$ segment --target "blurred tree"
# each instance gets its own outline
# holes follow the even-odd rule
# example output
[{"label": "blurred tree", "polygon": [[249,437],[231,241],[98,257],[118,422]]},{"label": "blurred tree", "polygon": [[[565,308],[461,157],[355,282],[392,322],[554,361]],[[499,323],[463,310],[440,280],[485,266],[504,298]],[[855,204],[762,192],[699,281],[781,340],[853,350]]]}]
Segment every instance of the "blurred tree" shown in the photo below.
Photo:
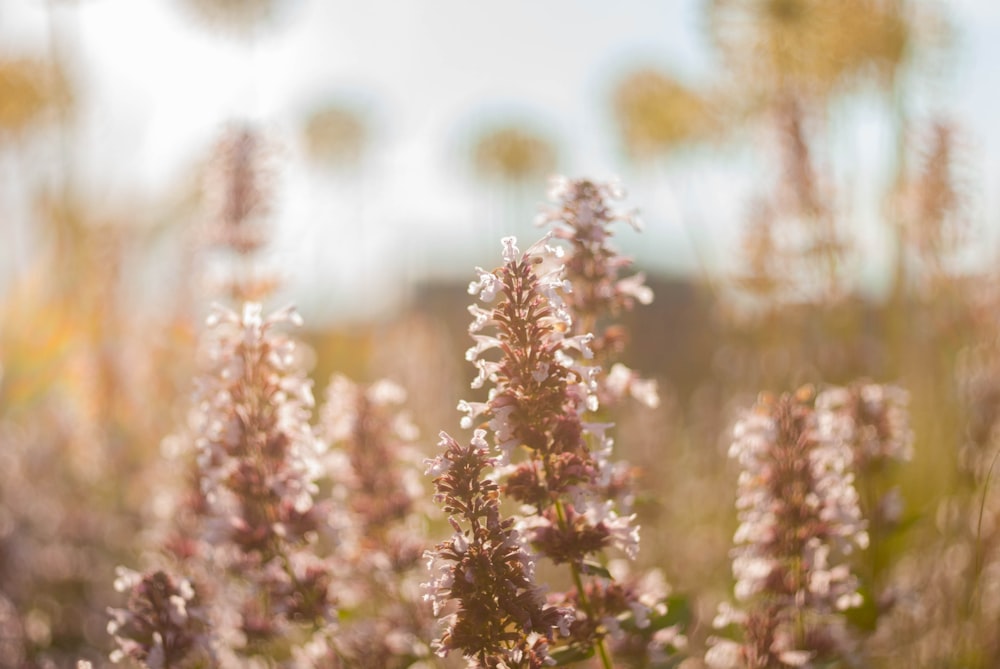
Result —
[{"label": "blurred tree", "polygon": [[634,160],[647,160],[666,153],[681,144],[702,139],[709,135],[717,127],[712,106],[703,94],[687,87],[670,76],[650,68],[645,68],[630,73],[619,82],[613,93],[614,113],[622,135],[627,154]]},{"label": "blurred tree", "polygon": [[473,172],[486,188],[487,209],[481,219],[487,224],[481,237],[492,254],[499,237],[510,235],[523,236],[531,234],[528,228],[533,218],[532,212],[541,195],[533,189],[552,173],[557,163],[557,150],[551,141],[525,123],[514,120],[510,120],[482,127],[472,140],[470,155]]},{"label": "blurred tree", "polygon": [[546,177],[554,168],[556,161],[556,151],[552,143],[541,135],[530,129],[513,123],[508,123],[485,131],[474,141],[472,159],[474,168],[480,177],[489,180],[496,180],[513,184],[531,181]]},{"label": "blurred tree", "polygon": [[355,168],[359,166],[365,149],[370,137],[370,129],[362,113],[342,103],[332,103],[320,107],[311,112],[304,120],[302,131],[306,154],[316,165],[338,168]]},{"label": "blurred tree", "polygon": [[823,97],[868,78],[873,78],[884,83],[892,81],[906,63],[914,48],[919,32],[936,24],[910,10],[906,3],[886,0],[710,0],[708,4],[709,32],[725,62],[737,81],[763,95],[795,89],[796,94]]},{"label": "blurred tree", "polygon": [[250,37],[276,20],[283,9],[289,4],[289,0],[180,0],[181,4],[188,14],[205,26],[240,37]]},{"label": "blurred tree", "polygon": [[19,137],[36,125],[50,118],[51,111],[64,111],[72,105],[73,98],[70,85],[61,68],[44,60],[32,58],[14,58],[0,57],[0,137]]}]

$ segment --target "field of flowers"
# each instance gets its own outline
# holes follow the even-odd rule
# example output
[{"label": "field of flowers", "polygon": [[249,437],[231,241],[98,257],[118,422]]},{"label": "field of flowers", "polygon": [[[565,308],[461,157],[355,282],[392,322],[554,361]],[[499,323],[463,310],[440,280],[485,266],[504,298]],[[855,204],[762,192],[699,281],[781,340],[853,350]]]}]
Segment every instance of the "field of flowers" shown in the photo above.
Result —
[{"label": "field of flowers", "polygon": [[[612,101],[624,151],[637,164],[653,165],[691,147],[745,141],[773,178],[748,207],[740,250],[725,274],[673,280],[647,272],[618,251],[617,240],[644,235],[640,210],[620,182],[552,176],[531,237],[506,233],[493,240],[491,265],[460,267],[467,281],[421,284],[406,305],[375,322],[314,326],[280,300],[281,275],[263,258],[272,239],[279,153],[265,128],[233,119],[199,169],[197,193],[164,205],[163,223],[142,227],[108,216],[71,182],[25,169],[38,245],[0,298],[0,669],[194,668],[670,667],[723,669],[907,667],[991,669],[1000,664],[1000,299],[996,270],[962,170],[962,130],[943,118],[911,115],[901,101],[923,59],[948,47],[949,25],[935,4],[900,0],[711,0],[704,10],[726,78],[695,90],[651,69],[624,78]],[[878,198],[891,285],[875,298],[854,280],[866,261],[850,221],[857,202],[830,168],[830,108],[862,95],[877,101],[897,132],[892,172]],[[19,166],[34,164],[30,143],[64,130],[75,109],[73,87],[56,62],[0,56],[0,150]],[[513,126],[483,135],[471,158],[485,177],[520,186],[545,183],[553,161],[544,139]],[[347,162],[362,149],[363,118],[330,108],[302,128],[316,156]],[[269,2],[191,2],[191,9],[243,29],[268,16]],[[152,309],[145,290],[153,257],[162,282]]]}]

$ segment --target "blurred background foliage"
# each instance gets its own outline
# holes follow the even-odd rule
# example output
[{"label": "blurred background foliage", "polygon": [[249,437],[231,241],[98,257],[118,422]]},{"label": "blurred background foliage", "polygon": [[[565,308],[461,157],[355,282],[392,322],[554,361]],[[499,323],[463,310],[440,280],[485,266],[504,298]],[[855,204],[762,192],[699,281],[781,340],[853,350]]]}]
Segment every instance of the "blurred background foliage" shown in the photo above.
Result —
[{"label": "blurred background foliage", "polygon": [[[643,565],[662,567],[676,590],[689,597],[696,618],[690,633],[693,657],[709,633],[714,608],[731,586],[728,551],[735,522],[730,491],[736,474],[724,458],[734,413],[758,393],[866,377],[908,388],[917,442],[914,461],[871,484],[885,491],[899,484],[906,511],[899,525],[881,530],[866,570],[868,649],[875,666],[996,667],[1000,661],[996,589],[1000,588],[1000,500],[992,465],[1000,422],[1000,348],[997,338],[996,213],[982,208],[972,165],[977,138],[945,114],[928,114],[915,102],[962,43],[946,3],[906,0],[703,0],[697,4],[712,75],[692,77],[644,60],[622,68],[595,103],[610,121],[599,130],[624,176],[640,185],[630,203],[656,212],[648,233],[623,237],[651,278],[657,301],[631,315],[628,365],[660,381],[665,400],[657,411],[623,410],[616,443],[642,473]],[[159,522],[160,441],[184,422],[197,334],[210,301],[230,299],[224,279],[245,270],[261,281],[309,286],[308,303],[324,305],[304,334],[318,387],[337,371],[363,381],[386,375],[406,386],[429,452],[439,430],[456,426],[454,407],[472,376],[460,359],[467,345],[464,285],[476,264],[497,263],[501,234],[534,235],[530,225],[548,174],[565,168],[608,170],[574,150],[581,127],[527,114],[471,111],[464,129],[443,141],[459,154],[454,196],[480,200],[474,218],[436,234],[419,230],[420,218],[380,221],[380,143],[414,141],[393,133],[393,107],[387,101],[378,111],[320,85],[295,121],[275,128],[274,164],[253,245],[274,250],[259,267],[212,247],[226,216],[213,209],[211,140],[175,181],[149,193],[102,186],[80,167],[95,148],[81,128],[95,115],[85,59],[72,60],[80,41],[61,17],[87,3],[52,3],[50,32],[33,49],[0,45],[0,227],[0,667],[68,667],[83,657],[103,667],[110,643],[104,632],[115,564],[136,564]],[[248,75],[264,61],[266,35],[295,24],[303,1],[175,0],[196,29],[246,54]],[[688,274],[670,273],[661,199],[689,169],[696,178],[734,164],[750,174],[710,192],[686,234],[706,262]],[[336,237],[299,237],[319,261],[313,268],[283,242],[280,210],[300,216],[306,229],[336,226]],[[325,171],[319,182],[342,203],[319,213],[294,200],[294,179]],[[892,140],[842,158],[846,124],[881,123]],[[735,211],[738,220],[725,238],[696,224]],[[874,155],[874,184],[852,180],[855,159]],[[396,256],[368,250],[392,224]],[[887,268],[882,291],[865,284],[873,265]],[[338,312],[346,293],[369,310]],[[363,268],[338,269],[344,256],[364,256]],[[384,45],[393,60],[410,57]],[[15,3],[1,0],[0,18]]]}]

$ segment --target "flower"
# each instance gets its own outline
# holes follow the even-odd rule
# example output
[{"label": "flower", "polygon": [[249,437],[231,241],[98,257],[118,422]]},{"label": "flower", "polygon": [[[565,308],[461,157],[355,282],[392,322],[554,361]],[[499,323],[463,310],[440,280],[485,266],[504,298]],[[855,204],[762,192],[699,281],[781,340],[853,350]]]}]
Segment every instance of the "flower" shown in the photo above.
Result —
[{"label": "flower", "polygon": [[727,603],[715,621],[720,627],[736,621],[744,630],[744,643],[736,649],[729,640],[717,640],[704,659],[712,667],[739,666],[732,661],[738,654],[745,666],[803,666],[819,656],[845,654],[842,611],[861,604],[857,580],[845,559],[853,550],[867,548],[868,538],[853,482],[853,454],[850,443],[850,425],[842,423],[844,416],[815,408],[811,390],[806,389],[777,399],[764,397],[737,422],[729,455],[741,464],[736,505],[740,522],[735,534],[732,564],[735,598],[747,608],[736,612]]},{"label": "flower", "polygon": [[569,180],[564,177],[556,177],[549,196],[556,204],[545,209],[538,223],[553,225],[552,236],[570,243],[564,263],[563,274],[573,288],[563,298],[575,324],[568,336],[587,336],[587,349],[597,365],[611,368],[612,372],[599,386],[598,394],[603,403],[615,403],[630,394],[649,406],[657,406],[656,383],[644,380],[616,360],[627,344],[627,332],[616,320],[623,313],[632,309],[636,302],[645,305],[652,301],[653,294],[641,272],[621,277],[620,273],[631,265],[631,259],[623,256],[610,245],[614,223],[626,222],[639,229],[636,212],[615,209],[613,202],[624,198],[624,192],[616,182],[603,183],[584,179]]},{"label": "flower", "polygon": [[456,533],[425,555],[433,576],[425,585],[425,598],[433,604],[435,616],[453,603],[457,609],[445,619],[444,630],[436,643],[439,654],[446,655],[455,649],[480,666],[541,667],[549,662],[546,646],[539,641],[551,640],[557,629],[564,626],[568,612],[546,604],[544,595],[534,579],[534,563],[511,519],[501,516],[497,483],[483,474],[496,464],[489,456],[485,430],[476,430],[468,446],[463,446],[447,434],[441,433],[441,445],[444,449],[437,459],[448,464],[432,467],[441,472],[434,480],[437,495]]},{"label": "flower", "polygon": [[140,575],[130,570],[118,568],[119,576],[115,583],[116,589],[130,593],[126,608],[108,610],[111,617],[107,627],[117,646],[110,659],[117,662],[126,657],[139,662],[150,669],[162,667],[198,667],[217,661],[211,646],[206,615],[195,588],[186,580],[179,580],[163,571],[155,571]]},{"label": "flower", "polygon": [[[521,253],[514,238],[502,239],[504,265],[489,273],[477,268],[479,279],[470,286],[469,294],[478,294],[481,302],[469,309],[474,319],[469,329],[473,342],[465,357],[479,369],[471,387],[489,386],[486,402],[460,401],[463,428],[477,427],[472,441],[485,443],[490,431],[498,454],[492,461],[497,490],[523,506],[514,526],[539,555],[571,569],[575,590],[550,595],[549,600],[573,612],[565,645],[595,651],[610,663],[604,645],[605,636],[622,634],[618,615],[631,616],[639,630],[648,618],[648,607],[639,600],[640,593],[604,578],[602,569],[593,570],[606,549],[614,548],[634,560],[639,546],[635,515],[619,513],[618,502],[630,503],[630,470],[610,461],[612,440],[607,434],[612,424],[587,419],[599,406],[597,394],[602,380],[600,369],[590,363],[595,356],[594,334],[579,329],[572,305],[576,287],[566,279],[563,248],[549,242],[559,234],[549,233]],[[430,464],[429,471],[441,472],[444,480],[453,475],[454,464],[445,465],[440,458]],[[453,593],[460,578],[470,575],[455,573],[446,578],[448,592]],[[450,547],[453,555],[465,554],[465,543],[454,540]],[[645,638],[640,645],[655,650],[662,647]]]},{"label": "flower", "polygon": [[[186,547],[175,553],[193,580],[212,590],[208,603],[214,647],[232,663],[244,663],[248,657],[271,654],[279,644],[289,653],[312,642],[335,617],[332,564],[318,552],[320,536],[332,534],[325,505],[316,500],[321,472],[319,443],[310,424],[314,398],[293,339],[277,331],[281,325],[302,323],[295,311],[287,308],[265,316],[261,304],[247,301],[238,312],[217,306],[209,318],[200,353],[202,372],[197,380],[188,433],[196,448],[198,488],[181,533],[186,536],[167,545]],[[166,598],[174,620],[184,617],[191,609],[183,581],[178,587],[182,600]],[[171,637],[161,633],[162,643],[152,636],[142,641],[156,659],[169,651]],[[127,589],[136,582],[136,574],[120,570],[116,585]]]}]

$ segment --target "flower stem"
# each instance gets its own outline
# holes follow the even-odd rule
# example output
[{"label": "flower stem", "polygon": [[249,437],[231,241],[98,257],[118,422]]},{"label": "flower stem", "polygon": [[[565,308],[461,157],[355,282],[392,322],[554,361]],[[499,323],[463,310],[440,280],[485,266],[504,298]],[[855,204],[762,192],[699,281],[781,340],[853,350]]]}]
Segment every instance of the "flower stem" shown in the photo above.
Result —
[{"label": "flower stem", "polygon": [[[570,562],[571,572],[574,584],[577,590],[581,607],[590,619],[593,619],[593,612],[589,598],[584,588],[578,563]],[[613,665],[602,635],[596,639],[595,647],[604,669],[613,669]],[[568,527],[565,511],[562,501],[558,497],[555,501],[555,507],[560,524],[564,529]]]}]

